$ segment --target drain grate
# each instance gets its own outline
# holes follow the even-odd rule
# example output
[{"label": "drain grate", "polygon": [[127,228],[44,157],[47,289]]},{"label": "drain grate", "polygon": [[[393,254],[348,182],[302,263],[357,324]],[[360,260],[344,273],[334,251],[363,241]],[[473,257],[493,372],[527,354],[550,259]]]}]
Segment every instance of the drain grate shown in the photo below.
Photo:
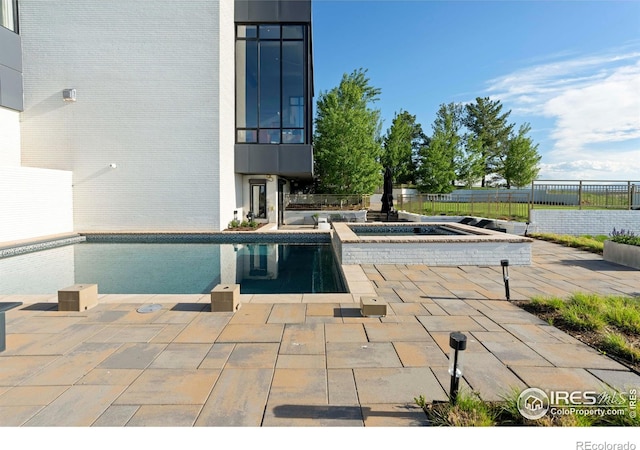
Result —
[{"label": "drain grate", "polygon": [[148,313],[155,312],[161,310],[162,306],[159,304],[148,304],[150,305],[145,305],[137,309],[138,314],[139,313]]}]

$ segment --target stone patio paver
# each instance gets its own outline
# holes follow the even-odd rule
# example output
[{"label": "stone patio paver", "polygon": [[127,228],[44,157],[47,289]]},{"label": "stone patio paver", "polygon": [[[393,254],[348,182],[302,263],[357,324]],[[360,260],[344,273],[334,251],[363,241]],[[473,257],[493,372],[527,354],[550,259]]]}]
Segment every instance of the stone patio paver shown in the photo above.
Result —
[{"label": "stone patio paver", "polygon": [[112,386],[106,385],[84,385],[82,386],[72,386],[25,423],[24,426],[50,426],[54,424],[57,426],[78,427],[90,426],[114,401],[127,387],[119,385]]},{"label": "stone patio paver", "polygon": [[140,407],[136,405],[112,405],[99,417],[92,424],[93,427],[122,427],[126,425]]},{"label": "stone patio paver", "polygon": [[127,387],[114,403],[120,405],[139,405],[148,404],[161,405],[172,404],[176,405],[183,404],[196,404],[203,405],[221,371],[213,369],[147,369],[132,383]]},{"label": "stone patio paver", "polygon": [[323,355],[325,352],[325,345],[324,324],[300,324],[295,323],[291,324],[285,324],[284,333],[281,341],[279,354],[289,354]]},{"label": "stone patio paver", "polygon": [[198,416],[201,409],[200,405],[184,405],[141,405],[136,411],[126,424],[126,426],[133,427],[188,427],[193,426]]},{"label": "stone patio paver", "polygon": [[98,368],[115,369],[146,369],[160,353],[166,348],[166,344],[152,344],[132,343],[130,344],[123,344],[106,359],[97,366]]},{"label": "stone patio paver", "polygon": [[570,368],[544,367],[534,367],[520,366],[511,368],[515,374],[524,381],[527,385],[545,390],[593,390],[600,392],[606,387],[604,383],[584,369]]},{"label": "stone patio paver", "polygon": [[224,369],[206,401],[194,426],[261,426],[274,369],[244,369]]},{"label": "stone patio paver", "polygon": [[369,342],[410,341],[433,341],[426,329],[419,323],[414,323],[365,323],[364,326]]},{"label": "stone patio paver", "polygon": [[272,369],[275,367],[278,356],[279,343],[237,343],[229,356],[224,367],[229,368],[263,368]]},{"label": "stone patio paver", "polygon": [[327,368],[351,368],[374,367],[401,367],[402,365],[393,345],[389,342],[360,343],[342,342],[330,342],[326,344],[327,360]]},{"label": "stone patio paver", "polygon": [[415,396],[424,395],[428,401],[439,400],[447,400],[447,395],[430,369],[426,367],[412,367],[408,368],[354,368],[354,373],[360,404],[380,403],[405,404],[412,401]]}]

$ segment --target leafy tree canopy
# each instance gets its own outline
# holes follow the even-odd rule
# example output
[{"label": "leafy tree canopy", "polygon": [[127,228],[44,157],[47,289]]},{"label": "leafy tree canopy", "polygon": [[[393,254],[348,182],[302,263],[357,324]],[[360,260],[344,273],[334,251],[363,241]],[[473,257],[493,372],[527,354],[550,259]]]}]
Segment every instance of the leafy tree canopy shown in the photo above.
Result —
[{"label": "leafy tree canopy", "polygon": [[380,111],[370,105],[379,99],[380,89],[371,86],[365,70],[359,69],[349,74],[344,74],[339,85],[327,92],[321,93],[317,102],[317,113],[315,121],[314,144],[315,169],[318,179],[318,189],[322,192],[341,194],[372,194],[382,181],[382,168],[379,162],[382,151],[380,135],[381,124]]},{"label": "leafy tree canopy", "polygon": [[530,124],[526,123],[520,126],[517,134],[512,133],[507,142],[505,152],[499,156],[499,164],[495,172],[505,180],[505,184],[508,189],[514,186],[520,187],[528,185],[537,178],[539,171],[539,164],[541,157],[537,152],[538,145],[533,143],[532,139],[527,135],[531,129]]},{"label": "leafy tree canopy", "polygon": [[504,152],[504,146],[508,140],[513,128],[514,124],[508,124],[507,120],[511,111],[502,112],[503,106],[499,100],[492,100],[487,97],[477,97],[474,103],[470,103],[465,106],[466,112],[463,122],[475,140],[484,161],[484,173],[482,179],[482,185],[484,188],[486,181],[486,175],[495,172],[498,156]]},{"label": "leafy tree canopy", "polygon": [[412,115],[405,111],[395,114],[392,124],[384,138],[383,143],[383,152],[381,158],[382,166],[391,168],[395,183],[406,184],[415,184],[416,180],[416,168],[418,153],[420,146],[424,143],[425,137],[420,124],[416,122],[416,116]]}]

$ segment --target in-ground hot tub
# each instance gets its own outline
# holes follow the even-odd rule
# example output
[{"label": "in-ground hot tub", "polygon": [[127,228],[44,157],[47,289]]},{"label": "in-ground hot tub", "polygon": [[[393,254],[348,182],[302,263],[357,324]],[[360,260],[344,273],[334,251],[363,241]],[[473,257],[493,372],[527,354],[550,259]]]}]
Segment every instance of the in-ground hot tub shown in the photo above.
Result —
[{"label": "in-ground hot tub", "polygon": [[385,223],[377,224],[333,223],[334,231],[332,238],[332,245],[339,261],[342,265],[357,264],[422,264],[434,266],[488,265],[500,265],[501,260],[508,258],[510,265],[531,265],[531,248],[532,240],[528,238],[456,223]]}]

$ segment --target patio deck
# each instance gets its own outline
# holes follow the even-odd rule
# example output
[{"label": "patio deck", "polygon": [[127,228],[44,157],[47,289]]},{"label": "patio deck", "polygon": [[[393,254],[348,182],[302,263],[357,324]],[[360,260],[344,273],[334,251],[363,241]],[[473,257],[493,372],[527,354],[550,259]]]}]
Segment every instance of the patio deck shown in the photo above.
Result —
[{"label": "patio deck", "polygon": [[[361,318],[356,294],[241,295],[242,306],[237,313],[211,313],[207,295],[100,295],[99,305],[85,312],[58,312],[55,296],[0,296],[0,302],[21,301],[25,305],[7,312],[7,351],[0,353],[0,425],[14,427],[49,426],[112,427],[165,426],[425,426],[425,415],[412,401],[421,394],[429,401],[447,399],[449,376],[447,372],[448,334],[460,330],[469,336],[463,387],[479,392],[484,399],[496,400],[513,388],[571,389],[640,388],[639,375],[506,301],[500,267],[438,267],[391,265],[366,265],[354,273],[367,278],[350,280],[363,291],[373,290],[390,304],[386,318]],[[511,299],[526,299],[536,295],[566,296],[577,291],[640,296],[640,271],[605,262],[597,255],[536,240],[532,266],[510,267]],[[142,304],[161,303],[160,311],[143,314],[136,311]]]}]

